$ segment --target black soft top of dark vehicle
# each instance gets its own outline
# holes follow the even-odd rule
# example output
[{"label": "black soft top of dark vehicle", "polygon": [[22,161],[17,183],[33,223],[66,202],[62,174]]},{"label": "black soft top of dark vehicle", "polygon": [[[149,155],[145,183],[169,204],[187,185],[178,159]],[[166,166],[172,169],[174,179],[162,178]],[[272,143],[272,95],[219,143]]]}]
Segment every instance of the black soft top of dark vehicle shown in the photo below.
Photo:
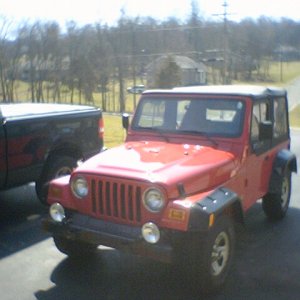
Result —
[{"label": "black soft top of dark vehicle", "polygon": [[212,95],[245,96],[249,96],[255,98],[259,98],[267,96],[286,96],[286,90],[282,88],[270,87],[259,86],[251,85],[213,85],[209,86],[200,86],[180,87],[176,87],[172,89],[147,90],[142,95],[153,94],[195,94]]},{"label": "black soft top of dark vehicle", "polygon": [[0,117],[7,119],[21,118],[25,118],[38,117],[46,115],[52,115],[69,114],[81,112],[98,111],[98,109],[94,107],[90,106],[79,105],[63,104],[37,103],[22,103],[4,104],[0,103]]}]

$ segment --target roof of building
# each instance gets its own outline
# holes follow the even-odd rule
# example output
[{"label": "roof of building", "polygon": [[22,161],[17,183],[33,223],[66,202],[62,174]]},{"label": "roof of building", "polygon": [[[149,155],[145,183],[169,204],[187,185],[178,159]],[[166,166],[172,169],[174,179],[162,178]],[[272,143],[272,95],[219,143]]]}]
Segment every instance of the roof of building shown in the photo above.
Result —
[{"label": "roof of building", "polygon": [[195,61],[188,57],[184,56],[174,55],[170,56],[166,55],[162,55],[164,56],[161,56],[156,59],[147,66],[147,69],[151,68],[156,67],[156,66],[161,67],[162,63],[171,57],[172,60],[182,69],[194,69],[192,70],[199,69],[205,69],[205,65],[202,63],[195,62]]}]

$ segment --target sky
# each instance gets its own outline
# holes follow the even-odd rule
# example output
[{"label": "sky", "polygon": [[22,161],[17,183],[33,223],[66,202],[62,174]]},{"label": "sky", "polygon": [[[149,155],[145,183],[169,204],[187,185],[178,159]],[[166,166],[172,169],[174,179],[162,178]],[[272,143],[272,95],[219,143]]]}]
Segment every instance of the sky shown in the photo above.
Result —
[{"label": "sky", "polygon": [[[124,10],[126,16],[133,17],[141,17],[150,16],[158,20],[164,20],[170,17],[174,17],[184,20],[188,17],[191,11],[191,0],[151,0],[147,1],[139,0],[0,0],[0,17],[11,22],[16,23],[24,21],[28,22],[41,21],[57,21],[62,27],[69,21],[74,21],[81,26],[87,24],[99,23],[103,24],[114,25],[121,15],[121,10]],[[285,17],[296,21],[300,21],[300,0],[227,0],[228,7],[227,10],[229,20],[238,21],[247,17],[250,17],[255,19],[262,15],[278,19]],[[225,0],[196,0],[201,14],[207,19],[209,18],[213,19],[222,18],[221,14],[224,12],[223,4]]]}]

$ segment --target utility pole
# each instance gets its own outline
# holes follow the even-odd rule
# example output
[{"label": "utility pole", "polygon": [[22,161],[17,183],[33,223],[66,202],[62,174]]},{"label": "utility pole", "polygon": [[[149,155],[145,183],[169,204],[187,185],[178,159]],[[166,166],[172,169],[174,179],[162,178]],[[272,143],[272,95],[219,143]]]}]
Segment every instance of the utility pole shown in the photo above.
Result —
[{"label": "utility pole", "polygon": [[228,14],[227,9],[228,5],[227,0],[224,0],[223,4],[222,5],[224,9],[223,13],[221,14],[213,14],[216,16],[222,16],[223,18],[223,84],[227,84],[229,83],[228,68],[228,59],[229,61],[228,52],[229,52],[228,49],[228,17],[227,19]]},{"label": "utility pole", "polygon": [[228,72],[228,25],[227,14],[228,16],[227,9],[228,5],[226,0],[224,0],[223,7],[224,7],[223,20],[224,24],[223,41],[224,61],[224,77],[223,81],[224,84],[228,84],[229,83]]}]

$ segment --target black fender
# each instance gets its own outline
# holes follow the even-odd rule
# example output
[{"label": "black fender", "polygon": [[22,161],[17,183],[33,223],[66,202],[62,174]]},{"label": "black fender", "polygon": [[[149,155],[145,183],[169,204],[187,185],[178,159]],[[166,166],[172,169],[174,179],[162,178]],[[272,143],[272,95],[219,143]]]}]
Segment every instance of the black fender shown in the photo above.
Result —
[{"label": "black fender", "polygon": [[189,223],[189,231],[204,231],[209,229],[210,217],[214,214],[214,219],[221,215],[225,214],[233,218],[233,220],[243,224],[243,212],[240,200],[237,194],[226,188],[222,187],[217,189],[203,199],[199,199],[191,208]]},{"label": "black fender", "polygon": [[283,149],[278,152],[274,160],[269,185],[269,193],[280,193],[281,189],[282,181],[283,175],[284,177],[285,172],[293,172],[297,173],[297,160],[295,154],[286,149]]}]

